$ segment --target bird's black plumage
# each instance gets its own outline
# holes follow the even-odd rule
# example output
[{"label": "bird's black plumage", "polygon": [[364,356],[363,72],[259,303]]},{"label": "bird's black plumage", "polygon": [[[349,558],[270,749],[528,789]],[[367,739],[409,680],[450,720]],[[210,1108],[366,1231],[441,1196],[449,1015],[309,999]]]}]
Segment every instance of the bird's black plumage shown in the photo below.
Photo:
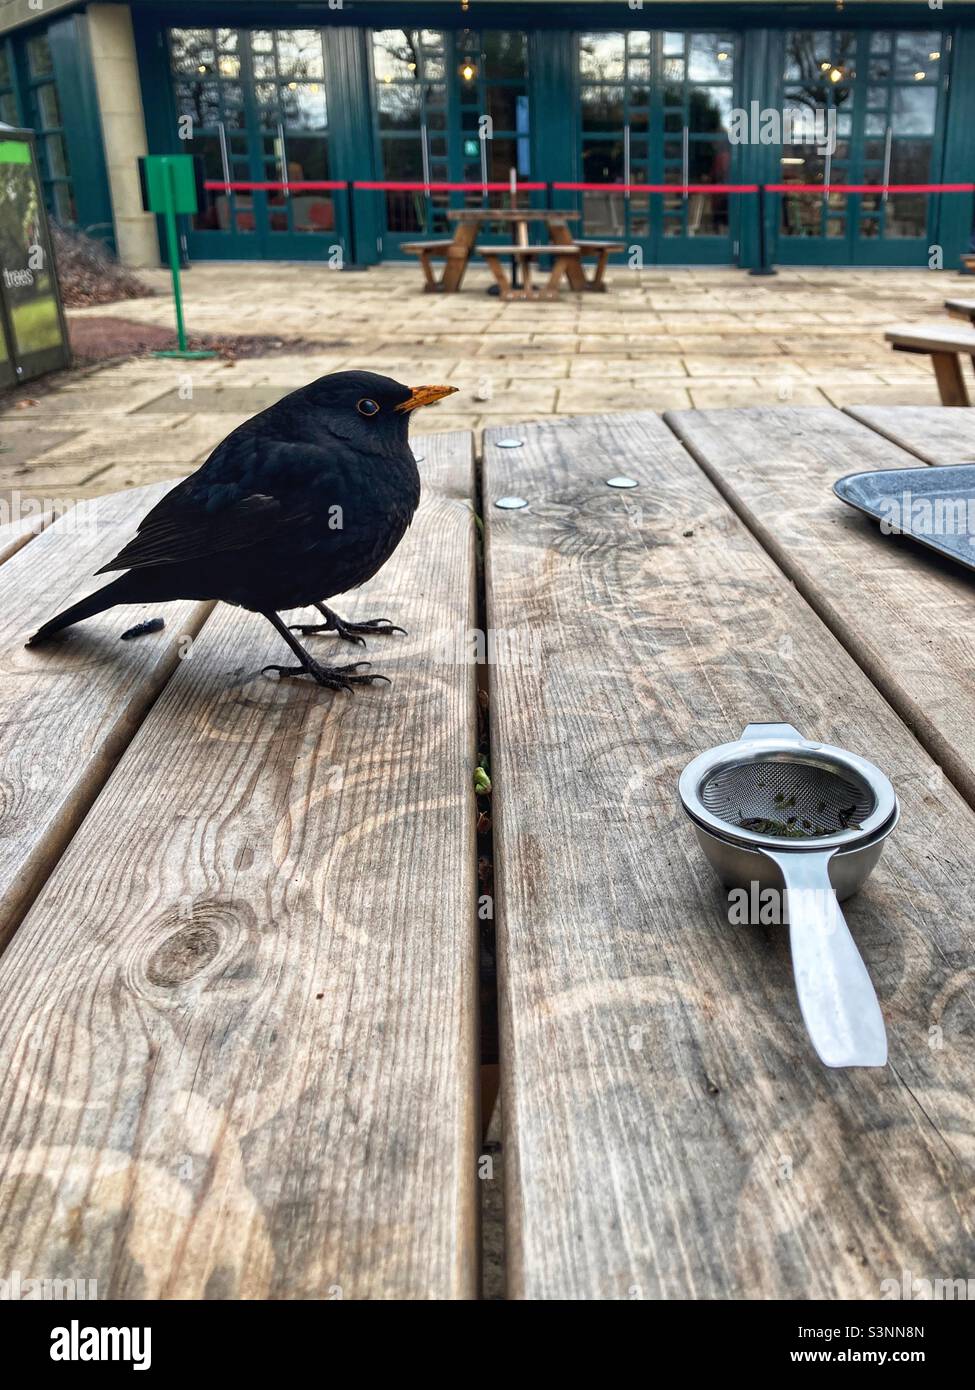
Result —
[{"label": "bird's black plumage", "polygon": [[315,604],[327,621],[318,628],[357,641],[362,632],[380,633],[395,630],[383,620],[348,625],[324,606],[324,599],[366,582],[385,563],[404,535],[420,499],[420,478],[407,438],[411,410],[449,393],[449,387],[409,388],[375,373],[359,371],[331,374],[289,395],[232,431],[195,474],[178,484],[143,518],[137,534],[101,572],[127,571],[118,579],[48,622],[27,643],[36,646],[59,630],[116,604],[191,599],[217,599],[267,615],[301,660],[301,667],[273,668],[284,674],[310,673],[323,684],[342,687],[378,678],[355,674],[355,667],[324,668],[308,655],[276,616],[280,610]]}]

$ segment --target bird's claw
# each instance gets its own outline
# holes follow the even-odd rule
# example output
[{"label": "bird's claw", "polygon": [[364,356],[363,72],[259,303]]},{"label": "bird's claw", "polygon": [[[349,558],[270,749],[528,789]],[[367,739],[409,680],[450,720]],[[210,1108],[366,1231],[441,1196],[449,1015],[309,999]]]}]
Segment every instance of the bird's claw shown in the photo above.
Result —
[{"label": "bird's claw", "polygon": [[293,625],[289,625],[289,630],[297,632],[303,636],[332,633],[364,648],[366,644],[362,637],[354,634],[350,631],[337,628],[330,624]]},{"label": "bird's claw", "polygon": [[371,664],[367,662],[357,662],[339,667],[325,667],[316,663],[294,666],[268,665],[262,668],[262,674],[274,673],[283,678],[309,675],[320,685],[327,688],[352,692],[355,685],[381,681],[391,684],[389,678],[378,673],[357,674],[359,667],[367,667]]},{"label": "bird's claw", "polygon": [[299,632],[303,636],[332,633],[342,639],[358,645],[365,646],[364,636],[373,635],[389,635],[397,632],[407,635],[406,630],[400,626],[394,624],[386,617],[354,623],[341,620],[319,624],[303,625],[290,625],[290,630]]}]

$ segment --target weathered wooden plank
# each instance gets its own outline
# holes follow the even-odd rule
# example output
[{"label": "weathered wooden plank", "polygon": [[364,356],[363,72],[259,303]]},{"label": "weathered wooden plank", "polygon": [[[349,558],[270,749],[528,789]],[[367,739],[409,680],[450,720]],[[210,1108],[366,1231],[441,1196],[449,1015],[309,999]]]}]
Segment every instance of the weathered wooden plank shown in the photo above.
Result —
[{"label": "weathered wooden plank", "polygon": [[104,782],[145,712],[177,664],[181,636],[198,632],[210,605],[187,603],[165,606],[166,631],[145,640],[119,644],[118,635],[150,611],[138,605],[127,606],[88,620],[83,627],[39,649],[24,649],[25,640],[45,619],[107,582],[93,572],[119,549],[145,511],[173,485],[167,484],[78,504],[0,565],[0,717],[4,747],[0,764],[0,947],[14,928]]},{"label": "weathered wooden plank", "polygon": [[882,534],[878,525],[838,500],[832,492],[833,481],[850,472],[918,465],[914,458],[844,415],[829,409],[772,408],[678,413],[665,417],[765,546],[969,800],[975,805],[975,688],[971,677],[975,655],[975,613],[973,577],[956,565],[912,543]]},{"label": "weathered wooden plank", "polygon": [[921,351],[934,351],[975,353],[975,331],[970,327],[948,318],[941,320],[917,324],[901,324],[885,329],[885,340],[902,348],[915,348]]},{"label": "weathered wooden plank", "polygon": [[897,406],[891,407],[849,406],[845,412],[910,452],[923,462],[935,465],[945,465],[963,462],[975,462],[975,409],[968,407],[935,407]]},{"label": "weathered wooden plank", "polygon": [[42,509],[35,514],[17,516],[0,522],[0,564],[6,561],[50,523],[52,515]]},{"label": "weathered wooden plank", "polygon": [[[305,682],[262,678],[261,665],[282,659],[281,641],[263,619],[220,606],[148,715],[0,963],[0,1267],[97,1277],[99,1297],[450,1297],[476,1293],[476,947],[473,770],[475,745],[474,667],[454,656],[475,619],[471,435],[454,433],[423,439],[425,497],[398,554],[364,590],[335,603],[349,616],[396,616],[414,635],[370,642],[370,657],[395,683],[337,695]],[[307,639],[326,651],[355,659],[355,650],[331,639]]]},{"label": "weathered wooden plank", "polygon": [[[973,815],[886,703],[658,419],[645,414],[518,426],[521,449],[484,448],[488,624],[534,640],[506,644],[525,657],[492,668],[492,757],[510,1293],[518,1297],[877,1297],[881,1280],[904,1269],[964,1271],[972,1261],[971,1165],[975,1154],[975,1109],[970,1084],[975,1048],[971,1000]],[[817,1063],[799,1019],[784,929],[735,927],[679,808],[675,783],[686,760],[758,719],[782,720],[867,755],[890,773],[903,801],[904,821],[868,887],[847,905],[847,916],[878,989],[890,1032],[890,1067],[830,1072]],[[499,511],[490,501],[506,493],[529,499],[526,511]],[[612,492],[603,481],[622,472],[640,483],[628,493]]]},{"label": "weathered wooden plank", "polygon": [[949,314],[967,320],[975,325],[975,299],[949,298],[945,300],[945,307]]}]

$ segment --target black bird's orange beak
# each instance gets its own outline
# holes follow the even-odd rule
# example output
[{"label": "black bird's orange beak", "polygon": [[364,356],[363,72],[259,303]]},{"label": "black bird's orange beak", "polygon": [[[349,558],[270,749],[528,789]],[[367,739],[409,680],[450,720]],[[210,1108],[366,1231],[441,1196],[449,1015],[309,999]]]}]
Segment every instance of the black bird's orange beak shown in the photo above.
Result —
[{"label": "black bird's orange beak", "polygon": [[401,412],[409,412],[421,407],[433,404],[445,397],[456,392],[458,388],[448,385],[429,385],[412,388],[410,397],[396,406],[395,410]]}]

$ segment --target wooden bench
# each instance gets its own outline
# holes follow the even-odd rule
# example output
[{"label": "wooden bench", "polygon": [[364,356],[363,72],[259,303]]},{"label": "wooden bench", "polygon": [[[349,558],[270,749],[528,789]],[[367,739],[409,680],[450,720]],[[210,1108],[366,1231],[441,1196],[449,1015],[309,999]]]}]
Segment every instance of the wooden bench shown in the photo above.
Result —
[{"label": "wooden bench", "polygon": [[[478,253],[487,262],[498,285],[501,298],[505,300],[522,300],[555,299],[571,264],[578,264],[581,251],[578,244],[549,243],[541,245],[514,244],[483,246]],[[532,266],[543,257],[552,257],[553,263],[544,286],[536,288],[533,283]],[[505,267],[501,263],[501,257],[517,261],[523,275],[520,287],[514,287]]]},{"label": "wooden bench", "polygon": [[[444,293],[455,292],[459,289],[470,258],[472,240],[469,236],[460,234],[467,229],[458,227],[458,231],[453,238],[402,243],[401,248],[405,253],[418,255],[424,276],[424,293]],[[434,259],[446,261],[442,275],[439,280],[432,263]]]},{"label": "wooden bench", "polygon": [[975,324],[975,300],[950,298],[945,300],[945,308],[951,316],[967,320],[970,324]]},{"label": "wooden bench", "polygon": [[[622,242],[574,237],[566,222],[554,222],[548,226],[552,243],[561,246],[573,245],[579,248],[581,261],[569,264],[567,274],[571,288],[576,291],[605,292],[607,287],[604,278],[609,256],[614,252],[625,250]],[[581,260],[596,255],[596,263],[591,277],[587,276]]]},{"label": "wooden bench", "polygon": [[946,406],[969,406],[970,400],[961,365],[961,355],[967,355],[975,361],[975,330],[947,325],[926,324],[896,326],[885,330],[885,338],[895,351],[930,355],[932,362],[942,404]]},{"label": "wooden bench", "polygon": [[574,238],[575,243],[580,249],[583,258],[596,255],[596,263],[591,277],[586,278],[584,288],[591,292],[605,292],[607,288],[604,278],[610,254],[624,250],[624,243],[594,239]]}]

